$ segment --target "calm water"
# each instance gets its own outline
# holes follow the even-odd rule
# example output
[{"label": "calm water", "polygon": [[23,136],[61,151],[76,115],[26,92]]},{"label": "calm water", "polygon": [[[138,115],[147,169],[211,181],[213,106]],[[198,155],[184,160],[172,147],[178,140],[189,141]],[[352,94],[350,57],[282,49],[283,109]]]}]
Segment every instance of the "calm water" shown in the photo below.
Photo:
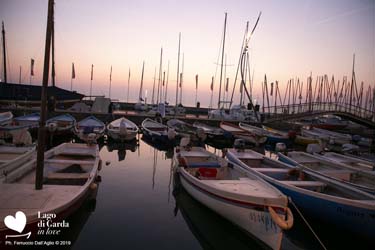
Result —
[{"label": "calm water", "polygon": [[[72,240],[72,249],[127,249],[263,249],[258,243],[235,226],[196,201],[181,188],[174,188],[174,182],[178,183],[178,178],[174,178],[172,170],[172,160],[173,150],[161,151],[147,144],[142,140],[134,144],[123,146],[112,144],[101,146],[100,154],[103,161],[103,167],[100,173],[102,178],[95,202],[86,203],[79,211],[68,219],[72,226],[58,240]],[[282,249],[322,249],[295,212],[295,227],[287,233],[283,240]],[[314,225],[328,249],[361,249],[368,248],[368,244],[358,247],[359,242],[343,236],[334,229],[326,229],[319,225]],[[216,150],[210,147],[211,152]]]}]

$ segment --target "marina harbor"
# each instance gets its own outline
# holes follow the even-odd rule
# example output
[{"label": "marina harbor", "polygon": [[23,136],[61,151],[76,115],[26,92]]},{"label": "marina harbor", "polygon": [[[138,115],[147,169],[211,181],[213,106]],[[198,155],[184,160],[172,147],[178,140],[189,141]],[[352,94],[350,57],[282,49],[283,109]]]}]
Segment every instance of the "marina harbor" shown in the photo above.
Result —
[{"label": "marina harbor", "polygon": [[[82,1],[15,1],[5,0],[0,3],[1,34],[0,109],[0,249],[164,249],[208,249],[220,250],[273,249],[277,250],[332,249],[375,249],[375,61],[374,22],[375,3],[369,1],[321,1],[301,3],[293,0],[283,2],[239,1],[225,3],[205,1]],[[31,65],[25,67],[25,57]]]}]

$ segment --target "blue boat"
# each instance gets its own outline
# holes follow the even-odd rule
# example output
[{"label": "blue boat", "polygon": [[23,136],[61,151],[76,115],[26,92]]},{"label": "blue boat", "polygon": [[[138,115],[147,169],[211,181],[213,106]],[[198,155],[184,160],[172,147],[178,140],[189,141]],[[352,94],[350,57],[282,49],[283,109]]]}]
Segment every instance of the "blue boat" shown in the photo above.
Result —
[{"label": "blue boat", "polygon": [[240,166],[248,171],[256,174],[264,179],[276,187],[291,199],[305,216],[348,232],[362,238],[368,239],[373,241],[375,237],[375,196],[334,180],[305,169],[300,169],[270,158],[250,150],[228,149],[226,156],[231,162]]},{"label": "blue boat", "polygon": [[13,119],[14,123],[15,123],[14,125],[22,126],[26,126],[31,129],[37,128],[39,127],[40,115],[39,113],[33,113],[26,115],[17,117]]},{"label": "blue boat", "polygon": [[313,172],[338,181],[372,194],[375,195],[375,172],[371,171],[361,170],[350,166],[335,162],[330,161],[320,156],[297,151],[288,152],[287,156],[278,152],[278,160],[290,165],[302,168],[305,168]]},{"label": "blue boat", "polygon": [[72,116],[69,114],[64,114],[54,117],[53,117],[46,121],[46,125],[48,129],[51,133],[62,135],[71,133],[73,129],[76,124],[76,119]]},{"label": "blue boat", "polygon": [[263,125],[262,128],[264,130],[267,137],[267,143],[270,144],[283,143],[287,144],[287,145],[291,143],[290,137],[288,133],[268,127],[267,127]]},{"label": "blue boat", "polygon": [[106,128],[105,124],[94,116],[89,116],[77,123],[75,127],[74,128],[74,132],[77,137],[83,141],[88,142],[96,142],[99,138],[103,136]]}]

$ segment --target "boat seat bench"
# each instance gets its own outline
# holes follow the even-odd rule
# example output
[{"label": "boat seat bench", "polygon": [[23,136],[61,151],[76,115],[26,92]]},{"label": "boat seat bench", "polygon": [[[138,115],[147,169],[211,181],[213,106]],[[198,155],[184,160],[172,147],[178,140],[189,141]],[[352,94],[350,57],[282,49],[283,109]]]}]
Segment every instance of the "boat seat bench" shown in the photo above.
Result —
[{"label": "boat seat bench", "polygon": [[351,176],[355,173],[354,171],[342,169],[338,170],[330,170],[326,169],[328,170],[321,170],[320,172],[325,175],[335,178],[347,181],[349,181],[351,180]]},{"label": "boat seat bench", "polygon": [[57,163],[72,164],[80,164],[78,165],[85,164],[91,164],[95,161],[94,160],[90,161],[84,160],[73,160],[57,159],[49,159],[45,160],[45,163],[52,164],[56,163],[59,164]]},{"label": "boat seat bench", "polygon": [[288,169],[280,168],[253,168],[251,169],[261,173],[288,173],[289,171]]},{"label": "boat seat bench", "polygon": [[90,177],[90,173],[50,173],[47,175],[47,179],[88,179]]},{"label": "boat seat bench", "polygon": [[289,185],[293,185],[293,186],[305,188],[310,189],[318,189],[323,188],[327,185],[325,183],[318,181],[278,181],[281,183]]}]

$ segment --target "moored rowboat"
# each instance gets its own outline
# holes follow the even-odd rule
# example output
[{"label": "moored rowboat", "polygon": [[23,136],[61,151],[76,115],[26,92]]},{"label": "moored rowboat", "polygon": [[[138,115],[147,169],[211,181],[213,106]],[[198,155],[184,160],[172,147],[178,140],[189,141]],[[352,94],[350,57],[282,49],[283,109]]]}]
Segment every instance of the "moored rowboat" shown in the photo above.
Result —
[{"label": "moored rowboat", "polygon": [[[283,229],[289,229],[293,223],[293,217],[287,205],[287,198],[276,189],[254,175],[243,170],[236,165],[230,164],[223,158],[217,156],[200,147],[186,148],[180,147],[175,151],[174,160],[180,175],[181,184],[190,195],[206,206],[254,236],[269,247],[273,249],[280,249],[281,242],[283,233]],[[257,218],[264,218],[260,220]]]},{"label": "moored rowboat", "polygon": [[4,181],[5,180],[7,175],[16,169],[24,164],[32,158],[35,153],[35,146],[30,146],[18,147],[11,145],[0,145],[0,183]]},{"label": "moored rowboat", "polygon": [[357,236],[373,240],[375,236],[375,217],[373,216],[375,211],[375,196],[329,178],[323,176],[305,169],[297,169],[292,166],[270,158],[248,149],[244,150],[229,149],[226,155],[229,160],[235,162],[244,169],[262,178],[276,187],[286,195],[291,198],[303,215],[331,226],[354,234]]},{"label": "moored rowboat", "polygon": [[4,112],[0,113],[0,126],[6,125],[8,124],[12,121],[13,115],[9,110],[8,112]]},{"label": "moored rowboat", "polygon": [[169,142],[175,139],[176,135],[176,133],[173,129],[169,129],[168,126],[153,120],[149,118],[146,118],[142,123],[142,127],[143,135],[151,139],[152,140],[163,142]]},{"label": "moored rowboat", "polygon": [[[52,219],[49,223],[60,222],[80,207],[89,195],[97,190],[96,177],[100,166],[99,150],[97,145],[92,145],[69,143],[64,143],[44,153],[44,170],[43,187],[40,191],[35,189],[35,177],[36,159],[31,160],[30,162],[19,167],[8,175],[5,183],[0,184],[0,217],[4,218],[9,215],[14,215],[20,211],[26,216],[27,220],[26,228],[22,231],[26,234],[29,230],[33,235],[36,235],[37,225],[42,220],[39,214],[53,214],[57,217]],[[4,220],[0,220],[0,231],[2,235],[13,235],[14,233],[5,225]]]},{"label": "moored rowboat", "polygon": [[368,171],[374,171],[375,169],[375,161],[372,161],[350,156],[349,155],[345,155],[332,152],[326,152],[322,155],[317,155],[327,160],[346,165],[355,168],[359,170]]},{"label": "moored rowboat", "polygon": [[76,119],[72,116],[69,114],[64,114],[52,118],[46,121],[46,126],[50,132],[56,135],[65,135],[71,133],[73,129],[76,124]]},{"label": "moored rowboat", "polygon": [[283,162],[291,165],[309,169],[309,170],[344,183],[351,186],[373,194],[375,194],[375,172],[365,171],[349,166],[327,160],[317,155],[313,155],[303,152],[291,151],[293,152],[288,152],[288,156],[278,153],[279,160]]},{"label": "moored rowboat", "polygon": [[104,123],[93,116],[89,116],[77,123],[75,127],[74,128],[74,132],[77,137],[82,140],[86,142],[93,142],[103,136],[106,128]]},{"label": "moored rowboat", "polygon": [[244,129],[238,126],[231,123],[222,121],[220,124],[220,128],[232,134],[234,138],[241,139],[247,142],[252,144],[257,145],[265,143],[267,139],[264,135],[260,135]]},{"label": "moored rowboat", "polygon": [[137,135],[139,130],[136,124],[129,120],[124,117],[118,119],[111,122],[107,127],[107,132],[110,137],[115,140],[126,141],[130,141],[135,139]]}]

